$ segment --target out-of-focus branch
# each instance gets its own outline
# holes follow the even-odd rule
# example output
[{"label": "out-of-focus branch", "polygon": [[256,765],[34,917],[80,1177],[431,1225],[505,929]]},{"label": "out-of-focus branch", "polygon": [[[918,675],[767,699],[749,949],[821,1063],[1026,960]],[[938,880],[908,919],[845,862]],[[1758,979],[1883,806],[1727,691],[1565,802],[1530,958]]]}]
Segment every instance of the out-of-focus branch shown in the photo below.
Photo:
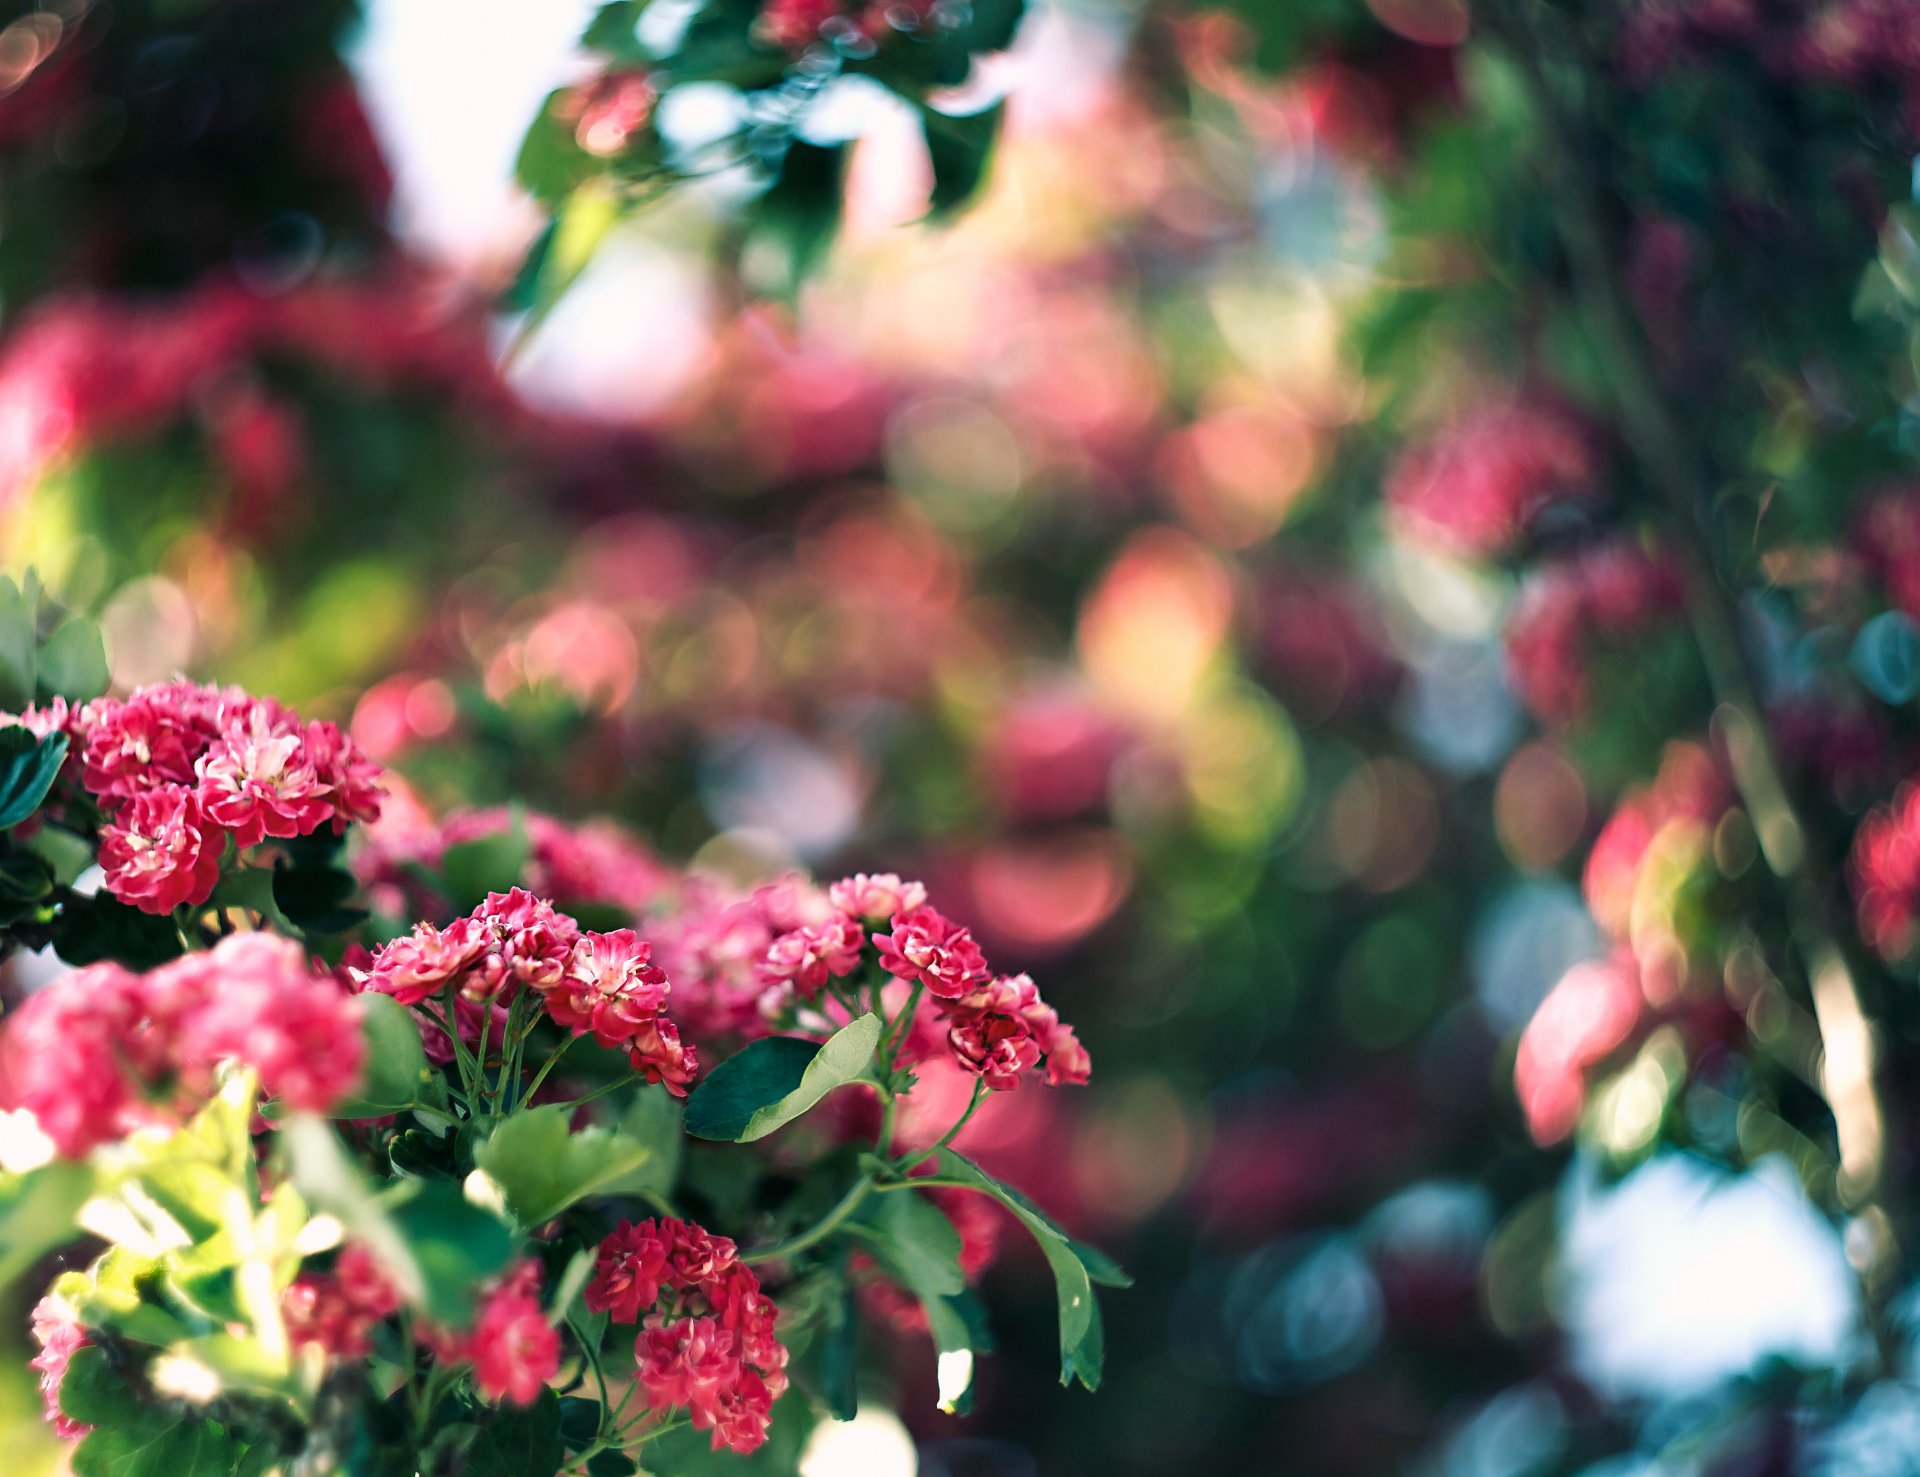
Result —
[{"label": "out-of-focus branch", "polygon": [[1728,583],[1734,573],[1707,495],[1716,482],[1665,391],[1619,270],[1620,245],[1609,230],[1571,108],[1548,75],[1543,27],[1551,21],[1532,0],[1489,0],[1475,11],[1515,64],[1530,98],[1549,160],[1548,183],[1585,331],[1608,377],[1625,439],[1646,481],[1675,526],[1690,623],[1718,705],[1716,717],[1737,787],[1779,888],[1793,940],[1806,973],[1822,1045],[1821,1088],[1835,1120],[1839,1160],[1836,1189],[1841,1205],[1856,1215],[1870,1242],[1856,1258],[1869,1293],[1876,1297],[1890,1287],[1898,1249],[1887,1205],[1888,1153],[1886,1120],[1874,1078],[1876,1039],[1834,909],[1832,881],[1821,869],[1766,731],[1750,654],[1742,642]]}]

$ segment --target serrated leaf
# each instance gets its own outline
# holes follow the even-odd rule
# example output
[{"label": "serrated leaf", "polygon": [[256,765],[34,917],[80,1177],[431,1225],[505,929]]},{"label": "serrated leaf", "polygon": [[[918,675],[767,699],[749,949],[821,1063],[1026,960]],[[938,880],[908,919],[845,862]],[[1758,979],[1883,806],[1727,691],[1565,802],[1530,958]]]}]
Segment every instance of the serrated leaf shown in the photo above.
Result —
[{"label": "serrated leaf", "polygon": [[861,1077],[868,1067],[881,1030],[880,1017],[868,1012],[839,1030],[823,1044],[792,1037],[771,1037],[754,1041],[715,1068],[688,1098],[685,1123],[687,1133],[698,1138],[738,1142],[756,1141],[806,1112],[831,1091]]},{"label": "serrated leaf", "polygon": [[595,1126],[575,1131],[570,1126],[573,1109],[565,1103],[516,1111],[503,1120],[474,1150],[475,1166],[499,1187],[506,1205],[523,1228],[534,1229],[580,1200],[606,1193],[644,1165],[650,1156],[647,1148],[617,1129]]},{"label": "serrated leaf", "polygon": [[190,1411],[144,1403],[103,1349],[89,1345],[75,1352],[67,1367],[60,1391],[61,1410],[72,1419],[95,1428],[72,1453],[71,1468],[76,1477],[228,1477],[241,1454],[241,1446],[218,1426]]},{"label": "serrated leaf", "polygon": [[45,695],[63,697],[72,703],[86,702],[105,693],[110,685],[110,675],[100,629],[92,621],[76,617],[61,624],[39,648],[37,656],[37,686]]},{"label": "serrated leaf", "polygon": [[41,739],[19,724],[0,727],[0,829],[10,828],[29,818],[38,809],[57,778],[68,749],[66,734],[53,734]]}]

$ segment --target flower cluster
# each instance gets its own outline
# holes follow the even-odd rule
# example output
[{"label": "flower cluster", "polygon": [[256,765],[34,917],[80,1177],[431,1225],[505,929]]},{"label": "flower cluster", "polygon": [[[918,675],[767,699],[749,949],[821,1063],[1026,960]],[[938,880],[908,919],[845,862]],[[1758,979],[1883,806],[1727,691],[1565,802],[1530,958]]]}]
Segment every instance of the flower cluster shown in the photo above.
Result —
[{"label": "flower cluster", "polygon": [[800,51],[822,39],[843,43],[863,43],[870,47],[895,32],[911,31],[929,22],[935,10],[934,0],[906,0],[895,4],[863,3],[851,0],[766,0],[754,29],[771,44],[790,51]]},{"label": "flower cluster", "polygon": [[316,1345],[331,1357],[362,1358],[371,1351],[371,1329],[400,1310],[401,1297],[370,1251],[358,1243],[343,1248],[330,1272],[303,1274],[287,1287],[281,1297],[281,1311],[290,1338],[296,1343]]},{"label": "flower cluster", "polygon": [[1849,860],[1849,872],[1861,933],[1868,945],[1887,960],[1900,960],[1912,953],[1920,937],[1915,924],[1920,921],[1920,785],[1904,784],[1887,805],[1877,808],[1862,821],[1856,833]]},{"label": "flower cluster", "polygon": [[61,1155],[73,1158],[149,1123],[169,1121],[176,1103],[205,1100],[220,1064],[236,1061],[257,1071],[262,1091],[293,1109],[325,1112],[357,1087],[365,1055],[360,1003],[334,976],[313,969],[299,944],[270,934],[246,931],[141,975],[109,962],[74,970],[29,999],[12,1018],[7,1035],[6,1088],[14,1106],[28,1109]]},{"label": "flower cluster", "polygon": [[592,1034],[603,1047],[625,1050],[635,1071],[683,1096],[697,1069],[697,1055],[665,1013],[670,988],[665,972],[652,961],[651,947],[631,930],[598,933],[582,930],[575,920],[529,892],[519,889],[490,895],[474,912],[442,928],[426,922],[381,948],[364,974],[366,986],[411,1007],[448,992],[462,1005],[480,1008],[481,1014],[511,1004],[524,990],[537,996],[554,1022],[576,1035]]},{"label": "flower cluster", "polygon": [[[870,926],[879,968],[889,977],[925,993],[920,1011],[945,1027],[945,1045],[955,1063],[994,1090],[1011,1090],[1044,1060],[1048,1085],[1085,1084],[1091,1064],[1075,1033],[1042,998],[1027,975],[995,975],[970,930],[948,918],[927,902],[925,886],[890,875],[859,874],[831,885],[824,893],[802,891],[795,906],[815,918],[773,938],[753,967],[764,993],[762,1011],[777,1016],[791,1000],[813,1001],[833,978],[851,975],[860,968]],[[920,1038],[909,1036],[906,1049],[912,1055]]]},{"label": "flower cluster", "polygon": [[1534,715],[1547,723],[1570,724],[1585,716],[1589,699],[1589,666],[1596,649],[1618,649],[1679,613],[1682,595],[1678,576],[1669,562],[1632,544],[1607,543],[1537,569],[1527,581],[1512,614],[1506,637],[1507,669],[1517,696]]},{"label": "flower cluster", "polygon": [[305,722],[272,700],[241,691],[176,681],[141,688],[126,699],[101,698],[71,712],[61,700],[16,720],[40,734],[63,730],[71,737],[80,784],[106,819],[100,835],[100,860],[107,888],[118,899],[149,913],[163,914],[183,905],[204,905],[215,891],[229,841],[243,850],[271,839],[289,839],[377,817],[380,801],[379,772],[339,728],[328,722]]},{"label": "flower cluster", "polygon": [[735,1243],[683,1220],[664,1219],[621,1223],[601,1244],[584,1299],[589,1310],[607,1313],[615,1323],[641,1323],[635,1349],[639,1379],[650,1407],[659,1412],[685,1407],[696,1428],[711,1431],[713,1448],[749,1453],[765,1442],[772,1403],[787,1389],[787,1350],[776,1335],[776,1305],[761,1291],[758,1276],[739,1259]]},{"label": "flower cluster", "polygon": [[423,1329],[426,1342],[441,1364],[471,1365],[476,1386],[485,1400],[526,1406],[535,1400],[559,1368],[561,1344],[559,1333],[549,1321],[541,1305],[541,1272],[538,1262],[523,1259],[485,1289],[472,1328],[459,1332],[428,1326]]},{"label": "flower cluster", "polygon": [[1401,527],[1458,555],[1481,556],[1501,554],[1518,542],[1547,510],[1558,504],[1588,502],[1597,497],[1595,452],[1589,433],[1568,413],[1546,402],[1524,401],[1516,404],[1481,407],[1466,413],[1429,442],[1406,453],[1390,475],[1386,489],[1387,503]]}]

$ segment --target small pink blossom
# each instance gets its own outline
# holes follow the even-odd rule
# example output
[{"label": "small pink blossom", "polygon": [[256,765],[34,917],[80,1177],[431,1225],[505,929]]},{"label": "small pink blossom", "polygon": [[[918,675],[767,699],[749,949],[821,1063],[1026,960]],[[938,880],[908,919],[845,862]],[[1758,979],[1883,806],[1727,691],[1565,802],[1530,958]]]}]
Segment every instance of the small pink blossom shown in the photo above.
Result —
[{"label": "small pink blossom", "polygon": [[119,900],[150,914],[165,914],[182,905],[205,904],[218,884],[225,845],[224,833],[206,815],[195,792],[182,785],[170,784],[135,795],[101,831],[100,858],[108,891]]},{"label": "small pink blossom", "polygon": [[931,994],[942,999],[956,999],[987,981],[988,971],[984,956],[968,930],[951,922],[928,904],[895,915],[891,934],[876,935],[882,968],[899,979],[923,983]]}]

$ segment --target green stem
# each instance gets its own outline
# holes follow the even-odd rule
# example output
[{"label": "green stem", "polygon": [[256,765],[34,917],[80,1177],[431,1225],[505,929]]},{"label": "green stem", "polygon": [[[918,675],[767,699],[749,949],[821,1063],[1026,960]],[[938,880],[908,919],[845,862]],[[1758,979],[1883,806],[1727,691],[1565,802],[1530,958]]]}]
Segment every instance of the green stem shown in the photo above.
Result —
[{"label": "green stem", "polygon": [[932,1145],[896,1163],[893,1167],[902,1173],[906,1173],[919,1164],[935,1156],[943,1149],[949,1146],[972,1117],[987,1096],[989,1091],[984,1077],[976,1080],[969,1104],[957,1121]]},{"label": "green stem", "polygon": [[862,1175],[849,1189],[839,1202],[819,1221],[805,1231],[763,1248],[740,1254],[739,1261],[754,1264],[784,1259],[812,1247],[834,1233],[859,1207],[875,1184],[874,1176]]},{"label": "green stem", "polygon": [[523,1093],[519,1097],[520,1102],[529,1102],[549,1074],[579,1037],[569,1036],[548,1058],[543,1064]]}]

